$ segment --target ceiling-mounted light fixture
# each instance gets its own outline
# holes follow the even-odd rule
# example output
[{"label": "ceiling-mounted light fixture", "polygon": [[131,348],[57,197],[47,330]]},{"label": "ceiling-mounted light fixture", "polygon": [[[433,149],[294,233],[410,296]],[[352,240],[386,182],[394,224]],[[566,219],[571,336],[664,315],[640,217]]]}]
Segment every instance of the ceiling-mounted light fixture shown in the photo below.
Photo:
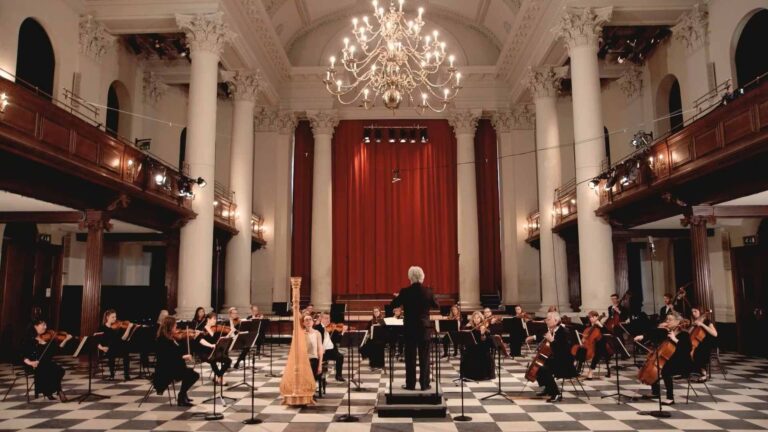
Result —
[{"label": "ceiling-mounted light fixture", "polygon": [[399,169],[395,168],[397,169],[393,169],[392,174],[392,183],[396,183],[402,180],[400,176]]},{"label": "ceiling-mounted light fixture", "polygon": [[371,129],[367,128],[364,128],[363,137],[363,142],[366,143],[370,143],[371,141]]}]

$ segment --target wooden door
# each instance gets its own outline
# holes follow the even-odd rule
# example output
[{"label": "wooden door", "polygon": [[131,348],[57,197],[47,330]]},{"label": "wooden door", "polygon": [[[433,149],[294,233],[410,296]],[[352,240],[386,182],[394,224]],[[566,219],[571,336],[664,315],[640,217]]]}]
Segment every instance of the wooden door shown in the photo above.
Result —
[{"label": "wooden door", "polygon": [[732,249],[733,259],[734,296],[736,301],[736,313],[738,337],[738,348],[741,353],[762,356],[768,356],[768,344],[763,343],[768,332],[768,285],[768,270],[765,265],[768,260],[768,246],[746,246]]}]

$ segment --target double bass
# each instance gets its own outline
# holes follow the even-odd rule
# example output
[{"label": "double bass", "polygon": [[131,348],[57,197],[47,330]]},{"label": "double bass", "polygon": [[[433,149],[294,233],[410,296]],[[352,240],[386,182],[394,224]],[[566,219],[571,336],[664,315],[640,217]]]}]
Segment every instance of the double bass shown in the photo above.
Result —
[{"label": "double bass", "polygon": [[[614,329],[615,329],[621,325],[621,318],[620,313],[615,311],[612,316],[608,318],[604,324],[604,326],[609,332],[614,333]],[[619,306],[623,305],[630,292],[626,291],[623,295],[619,301]]]}]

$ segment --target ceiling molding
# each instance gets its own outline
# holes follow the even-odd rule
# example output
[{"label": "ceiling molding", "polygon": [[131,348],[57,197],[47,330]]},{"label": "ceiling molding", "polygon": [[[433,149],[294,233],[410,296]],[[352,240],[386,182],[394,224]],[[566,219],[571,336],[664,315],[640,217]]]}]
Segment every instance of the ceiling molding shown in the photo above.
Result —
[{"label": "ceiling molding", "polygon": [[239,0],[241,5],[245,8],[246,13],[252,25],[250,28],[256,35],[266,53],[278,72],[282,81],[290,78],[290,63],[286,54],[280,45],[279,39],[273,27],[270,19],[260,0]]},{"label": "ceiling molding", "polygon": [[294,0],[298,14],[304,26],[309,25],[312,21],[306,1],[307,0]]},{"label": "ceiling molding", "polygon": [[270,17],[274,16],[282,7],[288,0],[261,0],[265,10]]},{"label": "ceiling molding", "polygon": [[529,0],[522,3],[520,11],[515,17],[513,25],[513,30],[510,34],[508,39],[501,52],[497,63],[498,67],[499,78],[507,80],[514,64],[519,58],[522,51],[526,45],[544,14],[546,10],[546,2],[539,0]]},{"label": "ceiling molding", "polygon": [[490,6],[491,0],[479,0],[475,20],[475,24],[481,25],[485,21]]}]

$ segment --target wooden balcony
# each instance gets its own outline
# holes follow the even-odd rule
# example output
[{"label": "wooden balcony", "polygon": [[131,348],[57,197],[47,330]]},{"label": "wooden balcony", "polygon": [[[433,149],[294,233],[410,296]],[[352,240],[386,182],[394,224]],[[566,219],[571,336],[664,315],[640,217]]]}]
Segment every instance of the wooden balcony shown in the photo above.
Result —
[{"label": "wooden balcony", "polygon": [[768,79],[754,84],[741,95],[719,106],[675,133],[657,140],[643,153],[617,167],[617,171],[603,173],[603,177],[614,177],[611,185],[608,178],[602,178],[594,191],[600,195],[600,206],[596,213],[611,220],[614,225],[629,227],[680,214],[682,207],[704,203],[717,203],[762,191],[768,189],[768,176],[765,171],[768,164]]},{"label": "wooden balcony", "polygon": [[526,224],[527,234],[526,242],[534,246],[534,247],[538,247],[539,238],[540,230],[540,214],[538,210],[536,210],[528,215]]},{"label": "wooden balcony", "polygon": [[553,203],[553,216],[552,232],[558,232],[577,223],[576,188],[575,178],[555,190],[555,199]]},{"label": "wooden balcony", "polygon": [[114,218],[157,229],[168,229],[194,217],[190,201],[182,192],[191,187],[191,181],[171,166],[138,149],[130,143],[111,136],[74,113],[75,108],[58,101],[45,98],[10,80],[0,78],[0,130],[0,189],[78,209],[110,209]]}]

